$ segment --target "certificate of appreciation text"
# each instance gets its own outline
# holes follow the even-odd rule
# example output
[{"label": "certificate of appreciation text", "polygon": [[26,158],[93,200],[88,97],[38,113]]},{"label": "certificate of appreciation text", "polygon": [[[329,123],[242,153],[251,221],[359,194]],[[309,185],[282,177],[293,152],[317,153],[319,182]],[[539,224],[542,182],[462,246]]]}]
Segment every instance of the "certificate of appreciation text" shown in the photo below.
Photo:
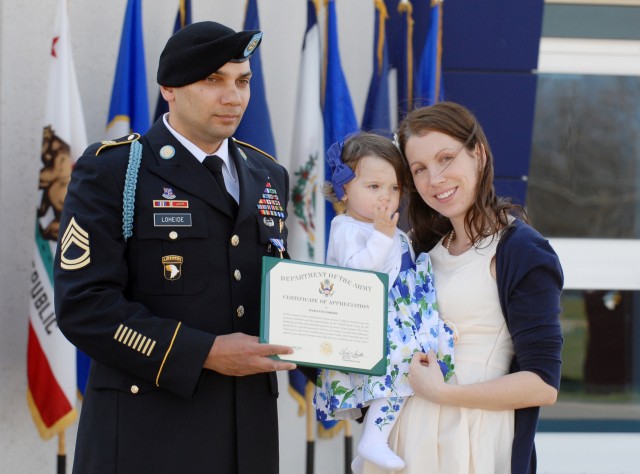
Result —
[{"label": "certificate of appreciation text", "polygon": [[267,257],[263,258],[260,341],[272,344],[287,345],[294,348],[294,354],[275,357],[302,365],[375,375],[384,375],[386,368],[386,339],[388,278],[387,274]]}]

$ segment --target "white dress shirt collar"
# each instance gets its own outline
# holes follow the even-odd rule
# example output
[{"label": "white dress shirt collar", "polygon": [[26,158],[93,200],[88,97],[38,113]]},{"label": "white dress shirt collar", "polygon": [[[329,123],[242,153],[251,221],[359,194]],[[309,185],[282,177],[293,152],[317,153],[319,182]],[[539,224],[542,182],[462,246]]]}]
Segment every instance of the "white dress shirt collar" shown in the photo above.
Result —
[{"label": "white dress shirt collar", "polygon": [[[163,121],[165,125],[170,132],[188,151],[192,153],[197,160],[202,163],[209,154],[205,152],[189,140],[174,129],[171,126],[168,121],[169,113],[165,113],[163,116]],[[235,182],[237,182],[237,174],[234,164],[229,155],[228,139],[224,139],[218,149],[213,153],[223,160],[228,176]]]}]

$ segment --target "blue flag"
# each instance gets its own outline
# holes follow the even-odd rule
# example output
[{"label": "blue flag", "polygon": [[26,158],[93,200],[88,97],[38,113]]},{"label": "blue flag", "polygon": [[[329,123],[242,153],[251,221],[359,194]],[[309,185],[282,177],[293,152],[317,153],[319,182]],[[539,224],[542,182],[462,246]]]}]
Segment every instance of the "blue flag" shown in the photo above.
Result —
[{"label": "blue flag", "polygon": [[388,79],[389,69],[389,55],[386,31],[386,24],[389,18],[388,10],[382,0],[375,1],[375,19],[374,36],[373,59],[373,70],[364,112],[362,123],[362,130],[381,132],[380,131],[390,130],[391,126],[389,95],[389,83]]},{"label": "blue flag", "polygon": [[427,14],[429,18],[428,24],[428,28],[418,63],[418,73],[416,77],[415,92],[415,103],[419,106],[429,105],[444,100],[444,91],[440,63],[441,48],[440,44],[441,26],[442,3],[436,2],[435,6],[430,6]]},{"label": "blue flag", "polygon": [[141,0],[128,0],[122,33],[107,123],[107,133],[113,137],[123,136],[132,132],[145,133],[149,127],[149,112],[147,92],[144,46],[143,41]]},{"label": "blue flag", "polygon": [[[373,52],[373,72],[361,128],[381,133],[395,128],[397,122],[415,107],[432,103],[436,93],[434,89],[436,83],[440,84],[438,95],[442,99],[441,78],[435,79],[439,72],[439,58],[437,54],[439,46],[439,28],[438,17],[441,7],[438,2],[433,8],[430,0],[375,0],[375,22]],[[395,96],[396,110],[392,111],[391,106],[388,76],[392,69],[396,71],[397,85]]]},{"label": "blue flag", "polygon": [[[260,54],[260,48],[258,48],[251,57],[250,61],[252,76],[250,84],[251,90],[251,98],[241,122],[234,135],[238,139],[254,145],[269,154],[275,157],[275,147],[267,103]],[[259,20],[256,0],[248,0],[244,25],[244,30],[260,30]]]},{"label": "blue flag", "polygon": [[[359,129],[346,80],[342,69],[338,45],[338,38],[337,19],[335,5],[335,0],[329,0],[327,6],[327,39],[325,88],[323,110],[325,146],[325,153],[332,144],[338,141],[342,141],[350,135]],[[336,214],[333,203],[326,201],[325,223],[326,241],[328,243],[328,235],[331,221]],[[327,178],[331,176],[331,172],[325,158],[325,174]]]},{"label": "blue flag", "polygon": [[[191,24],[192,20],[191,7],[191,0],[180,0],[173,31],[174,34],[185,26]],[[154,117],[154,121],[168,111],[168,104],[159,92]]]}]

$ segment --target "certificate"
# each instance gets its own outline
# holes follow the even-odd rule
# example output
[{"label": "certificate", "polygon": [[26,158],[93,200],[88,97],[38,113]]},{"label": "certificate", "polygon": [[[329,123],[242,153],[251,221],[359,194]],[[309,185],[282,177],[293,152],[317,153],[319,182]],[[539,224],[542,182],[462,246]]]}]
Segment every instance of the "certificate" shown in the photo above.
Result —
[{"label": "certificate", "polygon": [[387,343],[386,339],[388,278],[387,274],[267,257],[263,257],[260,338],[261,342],[294,347],[294,353],[290,355],[279,355],[274,357],[301,365],[383,376],[386,370]]}]

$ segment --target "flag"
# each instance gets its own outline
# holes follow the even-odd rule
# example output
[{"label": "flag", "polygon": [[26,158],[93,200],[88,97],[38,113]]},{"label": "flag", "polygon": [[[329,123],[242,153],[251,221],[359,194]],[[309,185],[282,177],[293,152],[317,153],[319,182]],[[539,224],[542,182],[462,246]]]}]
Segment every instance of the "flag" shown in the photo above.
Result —
[{"label": "flag", "polygon": [[[292,188],[288,219],[288,251],[292,259],[311,262],[324,263],[325,246],[324,223],[324,197],[322,193],[322,185],[324,181],[324,146],[321,101],[321,51],[320,34],[317,18],[318,2],[311,0],[307,0],[307,24],[304,37],[297,85],[296,104],[293,137],[291,152]],[[289,392],[298,402],[300,416],[306,412],[305,394],[314,387],[301,371],[289,371]]]},{"label": "flag", "polygon": [[374,46],[373,51],[373,70],[364,112],[362,123],[362,130],[375,131],[390,130],[391,126],[389,96],[389,83],[388,79],[389,71],[389,58],[388,45],[386,31],[386,24],[389,18],[389,14],[386,6],[383,0],[375,0]]},{"label": "flag", "polygon": [[47,439],[64,431],[78,417],[75,408],[77,383],[76,376],[76,349],[63,335],[57,327],[53,301],[53,265],[62,206],[75,157],[80,155],[87,145],[84,119],[74,67],[68,21],[66,0],[59,0],[51,46],[47,97],[41,154],[42,166],[39,177],[40,203],[37,210],[34,257],[30,277],[30,296],[27,359],[27,401],[34,421],[41,437]]},{"label": "flag", "polygon": [[[324,263],[326,242],[324,215],[325,211],[325,201],[322,189],[325,173],[325,153],[321,99],[321,44],[319,27],[317,19],[319,0],[307,0],[307,24],[302,48],[297,90],[293,139],[290,162],[293,176],[292,192],[288,222],[289,233],[288,237],[289,253],[293,259],[311,262]],[[300,370],[289,371],[289,392],[298,402],[300,416],[306,412],[306,395],[315,387]],[[319,423],[319,436],[329,436],[336,432],[341,425],[334,421]]]},{"label": "flag", "polygon": [[430,105],[444,99],[444,90],[442,82],[441,63],[442,6],[442,0],[433,0],[425,16],[428,16],[427,24],[429,25],[419,61],[418,73],[416,79],[415,101],[418,106]]},{"label": "flag", "polygon": [[[351,134],[359,130],[346,80],[342,68],[339,54],[337,20],[334,0],[328,0],[327,7],[326,65],[325,67],[323,113],[325,152],[324,158],[325,176],[330,176],[330,171],[326,159],[326,150],[335,142],[344,140]],[[331,221],[336,214],[333,202],[325,201],[325,242],[328,242],[328,235]],[[320,436],[331,436],[341,425],[339,421],[321,422]]]},{"label": "flag", "polygon": [[[341,65],[338,43],[337,17],[335,7],[335,0],[328,0],[327,5],[327,24],[325,77],[324,81],[325,87],[323,105],[323,112],[325,151],[335,142],[344,140],[351,134],[358,131],[358,127],[353,106],[347,84]],[[331,221],[336,214],[333,202],[326,201],[325,214],[325,238],[327,242]],[[330,171],[325,157],[325,176],[330,176]]]},{"label": "flag", "polygon": [[[362,122],[362,129],[390,135],[396,121],[404,116],[412,107],[414,74],[413,37],[415,26],[413,18],[413,5],[407,0],[375,0],[375,12],[373,54],[373,70]],[[390,70],[396,70],[396,93],[394,99],[396,109],[392,116],[389,77]]]},{"label": "flag", "polygon": [[113,86],[109,113],[107,123],[107,133],[114,138],[126,135],[132,132],[145,133],[149,127],[149,113],[147,92],[145,59],[142,26],[142,11],[141,0],[128,0],[123,27]]},{"label": "flag", "polygon": [[[373,57],[373,72],[362,122],[362,129],[381,133],[395,129],[396,123],[415,107],[433,103],[437,93],[440,99],[443,95],[439,70],[439,39],[440,25],[437,20],[441,9],[440,2],[433,0],[375,0],[375,15]],[[392,69],[396,71],[397,84],[395,97],[396,111],[392,114],[388,75]],[[438,93],[435,90],[435,83],[440,84]],[[436,83],[436,74],[439,78]]]},{"label": "flag", "polygon": [[324,264],[325,254],[324,196],[322,192],[322,186],[324,182],[324,138],[321,102],[321,51],[320,34],[317,18],[317,3],[311,0],[307,0],[307,25],[304,38],[297,84],[296,104],[292,146],[290,159],[292,175],[292,189],[288,220],[288,252],[293,259]]},{"label": "flag", "polygon": [[[269,154],[275,156],[275,147],[267,103],[261,61],[260,47],[251,56],[250,62],[252,74],[250,85],[251,89],[251,97],[241,122],[234,135],[238,139],[254,145]],[[244,30],[260,30],[257,4],[256,0],[247,0]]]},{"label": "flag", "polygon": [[[187,25],[191,24],[191,0],[180,0],[173,31],[174,34]],[[154,117],[154,121],[168,111],[168,104],[159,92]]]}]

